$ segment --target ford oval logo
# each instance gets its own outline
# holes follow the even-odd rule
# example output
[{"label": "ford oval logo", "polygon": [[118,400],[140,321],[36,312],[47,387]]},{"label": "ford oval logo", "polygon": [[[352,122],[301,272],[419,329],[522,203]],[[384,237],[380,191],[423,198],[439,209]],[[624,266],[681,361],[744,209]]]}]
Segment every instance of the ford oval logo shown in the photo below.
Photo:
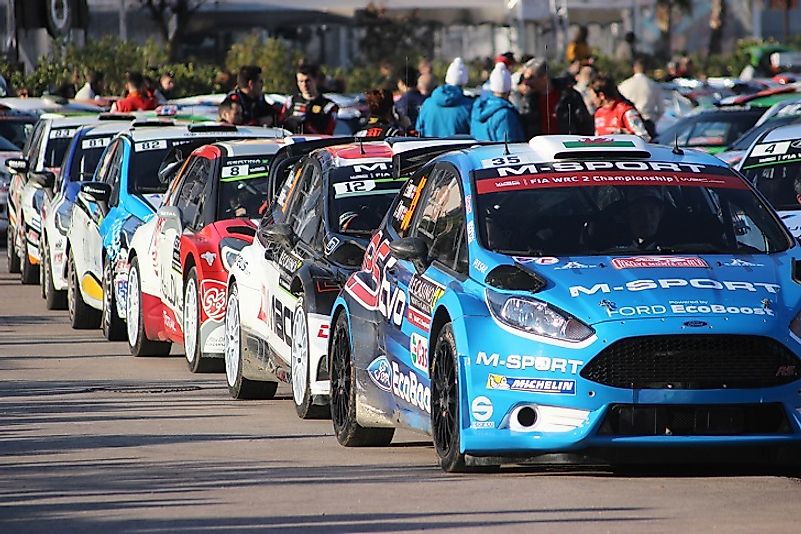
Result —
[{"label": "ford oval logo", "polygon": [[380,356],[371,362],[367,369],[368,374],[377,387],[388,392],[391,390],[391,382],[392,378],[391,373],[391,369],[389,361],[385,356]]},{"label": "ford oval logo", "polygon": [[687,321],[683,323],[684,326],[689,327],[695,328],[708,326],[708,323],[707,323],[703,321],[694,320],[690,320],[692,321]]}]

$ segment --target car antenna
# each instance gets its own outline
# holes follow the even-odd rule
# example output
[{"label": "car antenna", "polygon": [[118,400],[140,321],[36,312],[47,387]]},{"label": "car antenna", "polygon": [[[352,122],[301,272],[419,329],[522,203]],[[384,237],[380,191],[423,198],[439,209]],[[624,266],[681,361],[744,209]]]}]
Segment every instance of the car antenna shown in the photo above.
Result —
[{"label": "car antenna", "polygon": [[361,136],[360,135],[357,139],[358,141],[360,152],[361,155],[365,155],[366,153],[363,146],[363,140]]},{"label": "car antenna", "polygon": [[678,140],[678,135],[677,132],[674,138],[674,146],[672,150],[672,153],[676,155],[684,155],[684,150],[679,147]]},{"label": "car antenna", "polygon": [[545,47],[545,65],[546,87],[545,93],[546,111],[546,117],[547,133],[550,134],[551,132],[550,120],[551,116],[551,110],[549,100],[551,84],[549,66],[547,58],[548,58],[548,46],[546,42]]},{"label": "car antenna", "polygon": [[510,153],[508,141],[508,133],[507,131],[504,135],[504,155],[506,156],[510,155]]}]

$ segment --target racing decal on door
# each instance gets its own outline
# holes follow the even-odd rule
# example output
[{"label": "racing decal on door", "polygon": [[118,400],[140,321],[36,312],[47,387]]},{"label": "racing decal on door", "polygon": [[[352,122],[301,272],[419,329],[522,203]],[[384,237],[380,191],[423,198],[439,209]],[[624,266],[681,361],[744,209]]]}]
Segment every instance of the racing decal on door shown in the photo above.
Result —
[{"label": "racing decal on door", "polygon": [[225,283],[214,280],[205,279],[201,281],[200,286],[202,297],[202,306],[205,313],[209,319],[216,321],[222,321],[225,315],[226,303],[226,297],[227,293]]}]

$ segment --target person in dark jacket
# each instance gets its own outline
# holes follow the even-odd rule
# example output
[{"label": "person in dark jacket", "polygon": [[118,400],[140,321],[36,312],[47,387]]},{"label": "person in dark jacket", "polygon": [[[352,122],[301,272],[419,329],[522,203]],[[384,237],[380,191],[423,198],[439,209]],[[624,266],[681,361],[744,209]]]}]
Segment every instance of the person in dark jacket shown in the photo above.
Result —
[{"label": "person in dark jacket", "polygon": [[422,137],[444,137],[470,133],[470,114],[473,103],[472,99],[463,94],[462,88],[468,81],[467,69],[460,57],[456,58],[449,67],[446,74],[446,83],[433,91],[431,95],[422,105],[416,124],[416,129]]},{"label": "person in dark jacket", "polygon": [[418,73],[411,70],[397,80],[397,87],[401,95],[394,104],[395,110],[401,122],[406,124],[407,127],[413,127],[416,123],[420,109],[427,96],[422,94],[418,88]]},{"label": "person in dark jacket", "polygon": [[276,122],[276,109],[267,103],[264,97],[263,90],[264,85],[261,68],[257,66],[242,66],[239,71],[237,79],[237,88],[228,95],[229,98],[235,94],[242,107],[243,117],[243,124],[252,125],[274,126]]},{"label": "person in dark jacket", "polygon": [[504,63],[497,63],[490,76],[489,85],[491,93],[479,99],[472,108],[471,121],[471,134],[476,140],[519,142],[526,141],[525,134],[521,125],[518,111],[509,100],[511,89],[511,75]]},{"label": "person in dark jacket", "polygon": [[528,73],[527,83],[533,91],[533,96],[529,96],[532,108],[536,105],[536,111],[532,109],[528,114],[524,116],[526,132],[532,135],[565,134],[584,135],[593,135],[595,130],[593,116],[588,112],[582,96],[572,86],[574,82],[573,77],[550,78],[548,74],[548,66],[544,59],[535,58],[526,63],[524,74]]},{"label": "person in dark jacket", "polygon": [[358,137],[385,138],[391,136],[401,136],[406,135],[406,128],[400,124],[399,120],[395,115],[393,107],[393,97],[391,92],[386,89],[373,89],[365,92],[365,97],[369,110],[369,115],[364,128],[355,134]]},{"label": "person in dark jacket", "polygon": [[296,78],[299,93],[289,97],[284,104],[281,116],[284,127],[295,133],[302,134],[321,134],[332,135],[335,129],[338,109],[336,104],[319,92],[317,82],[319,75],[319,69],[313,65],[302,65],[297,69]]}]

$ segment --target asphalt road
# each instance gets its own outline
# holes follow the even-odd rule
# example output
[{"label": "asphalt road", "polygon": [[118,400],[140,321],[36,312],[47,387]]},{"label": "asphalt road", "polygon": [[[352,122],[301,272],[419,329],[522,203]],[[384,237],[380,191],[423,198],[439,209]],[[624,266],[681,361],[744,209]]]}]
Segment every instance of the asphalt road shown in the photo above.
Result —
[{"label": "asphalt road", "polygon": [[499,529],[532,532],[609,532],[645,531],[798,532],[797,506],[801,499],[801,481],[758,472],[680,471],[618,474],[598,467],[510,468],[491,475],[445,475],[435,464],[435,455],[428,438],[401,431],[390,448],[381,449],[345,449],[337,444],[329,421],[299,422],[286,389],[280,399],[269,401],[231,401],[222,375],[190,375],[182,356],[136,359],[127,354],[127,344],[103,342],[100,331],[71,331],[64,312],[47,312],[35,286],[21,286],[16,275],[7,274],[4,251],[0,251],[0,492],[0,532],[114,532],[345,531],[350,532]]}]

